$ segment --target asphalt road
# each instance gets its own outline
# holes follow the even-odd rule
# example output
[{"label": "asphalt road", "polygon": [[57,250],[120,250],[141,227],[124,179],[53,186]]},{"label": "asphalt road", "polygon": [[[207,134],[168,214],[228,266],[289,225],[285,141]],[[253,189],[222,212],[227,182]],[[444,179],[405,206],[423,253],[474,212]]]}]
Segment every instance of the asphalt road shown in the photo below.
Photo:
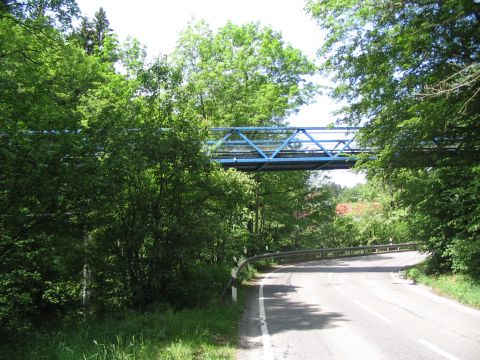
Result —
[{"label": "asphalt road", "polygon": [[238,360],[259,359],[390,359],[480,359],[480,311],[461,305],[454,301],[435,295],[429,290],[402,278],[398,271],[425,258],[417,252],[402,252],[344,259],[317,261],[281,267],[263,277],[258,284],[258,292],[252,294],[248,310],[243,317],[241,335],[241,347],[238,352]]}]

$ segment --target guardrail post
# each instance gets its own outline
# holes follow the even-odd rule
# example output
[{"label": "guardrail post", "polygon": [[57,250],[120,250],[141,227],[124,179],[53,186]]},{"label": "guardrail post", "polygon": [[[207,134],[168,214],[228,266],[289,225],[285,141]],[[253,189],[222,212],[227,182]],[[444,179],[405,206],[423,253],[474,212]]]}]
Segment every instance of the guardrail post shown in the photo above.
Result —
[{"label": "guardrail post", "polygon": [[231,273],[232,292],[232,302],[235,303],[237,302],[237,268],[232,268]]}]

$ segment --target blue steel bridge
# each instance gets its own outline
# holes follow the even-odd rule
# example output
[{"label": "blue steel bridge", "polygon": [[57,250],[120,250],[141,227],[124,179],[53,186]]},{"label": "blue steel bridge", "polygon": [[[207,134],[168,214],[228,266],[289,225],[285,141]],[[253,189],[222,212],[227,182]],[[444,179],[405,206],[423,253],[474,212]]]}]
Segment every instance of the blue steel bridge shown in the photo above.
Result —
[{"label": "blue steel bridge", "polygon": [[369,153],[369,149],[361,148],[355,139],[358,129],[353,127],[337,127],[333,128],[321,127],[227,127],[210,129],[210,137],[206,145],[206,151],[213,161],[217,161],[225,168],[234,168],[245,172],[295,170],[322,170],[347,169],[353,166],[361,153]]},{"label": "blue steel bridge", "polygon": [[[234,168],[245,172],[268,171],[297,170],[322,170],[347,169],[354,166],[360,154],[373,153],[372,149],[361,148],[355,138],[359,128],[353,127],[337,127],[333,128],[325,127],[225,127],[208,129],[210,138],[205,143],[204,150],[212,161],[218,162],[225,168]],[[80,134],[83,130],[47,130],[43,131],[25,131],[26,135],[43,135]],[[135,132],[140,129],[128,129]],[[169,129],[160,129],[161,132]],[[0,138],[4,135],[0,133]]]},{"label": "blue steel bridge", "polygon": [[[247,172],[295,170],[323,170],[348,169],[354,166],[362,154],[369,159],[375,159],[375,149],[360,146],[356,138],[360,128],[356,127],[223,127],[208,129],[209,138],[204,144],[204,150],[211,160],[219,163],[225,168],[233,168]],[[467,158],[476,162],[480,161],[480,147],[477,143],[471,147],[471,151],[467,152],[462,148],[464,142],[460,140],[440,138],[435,138],[430,141],[424,142],[415,149],[410,149],[412,156],[425,156],[425,166],[434,166],[435,160],[444,156],[456,156],[460,159]],[[82,134],[82,129],[76,130],[27,130],[22,133],[26,135],[34,135],[53,136],[63,134]],[[142,129],[127,129],[128,132],[138,132]],[[168,128],[160,128],[159,132],[171,130]],[[0,139],[7,135],[0,132]],[[400,162],[396,166],[403,166]]]}]

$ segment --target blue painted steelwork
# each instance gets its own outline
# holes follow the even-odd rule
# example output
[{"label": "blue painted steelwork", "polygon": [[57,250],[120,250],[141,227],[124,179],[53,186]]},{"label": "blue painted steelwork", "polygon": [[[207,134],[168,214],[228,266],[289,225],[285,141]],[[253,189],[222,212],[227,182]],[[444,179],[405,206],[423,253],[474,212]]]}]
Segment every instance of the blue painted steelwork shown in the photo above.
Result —
[{"label": "blue painted steelwork", "polygon": [[[338,127],[334,128],[320,127],[225,127],[209,129],[211,139],[205,143],[206,153],[215,161],[219,162],[225,168],[235,168],[242,171],[320,170],[343,169],[351,168],[357,162],[359,153],[372,153],[371,149],[360,148],[355,140],[355,136],[360,128],[348,127]],[[82,129],[76,130],[55,130],[25,131],[26,135],[82,134]],[[140,131],[140,129],[125,129],[132,132]],[[162,128],[158,131],[169,131],[169,128]]]},{"label": "blue painted steelwork", "polygon": [[339,127],[333,128],[319,127],[228,127],[226,128],[214,128],[210,130],[212,140],[207,141],[206,150],[213,160],[219,162],[225,168],[235,168],[242,171],[316,170],[347,169],[352,167],[357,160],[360,153],[369,152],[369,149],[360,148],[354,138],[359,128],[349,127]]}]

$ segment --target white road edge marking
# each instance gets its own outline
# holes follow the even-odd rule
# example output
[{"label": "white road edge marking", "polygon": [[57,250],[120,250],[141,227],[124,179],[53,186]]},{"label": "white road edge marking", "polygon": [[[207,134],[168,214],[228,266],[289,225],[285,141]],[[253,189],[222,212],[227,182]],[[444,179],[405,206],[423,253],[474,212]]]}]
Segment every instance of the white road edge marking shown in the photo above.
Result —
[{"label": "white road edge marking", "polygon": [[450,354],[442,349],[423,339],[418,339],[419,344],[420,343],[431,350],[447,359],[452,360],[459,360],[458,358]]},{"label": "white road edge marking", "polygon": [[265,360],[273,360],[273,355],[271,341],[268,329],[266,318],[264,303],[264,297],[263,288],[264,282],[271,276],[268,273],[262,280],[260,284],[259,291],[259,313],[261,325],[261,334],[263,346],[263,356]]},{"label": "white road edge marking", "polygon": [[362,303],[360,301],[356,300],[354,302],[368,312],[386,323],[393,324],[393,322],[389,319],[378,313]]},{"label": "white road edge marking", "polygon": [[264,360],[272,360],[274,359],[271,340],[268,328],[265,310],[264,301],[264,294],[263,287],[267,279],[269,279],[272,274],[278,271],[291,266],[292,265],[288,265],[277,269],[269,273],[264,277],[260,283],[259,292],[259,315],[261,323],[261,334],[263,346],[263,356]]}]

